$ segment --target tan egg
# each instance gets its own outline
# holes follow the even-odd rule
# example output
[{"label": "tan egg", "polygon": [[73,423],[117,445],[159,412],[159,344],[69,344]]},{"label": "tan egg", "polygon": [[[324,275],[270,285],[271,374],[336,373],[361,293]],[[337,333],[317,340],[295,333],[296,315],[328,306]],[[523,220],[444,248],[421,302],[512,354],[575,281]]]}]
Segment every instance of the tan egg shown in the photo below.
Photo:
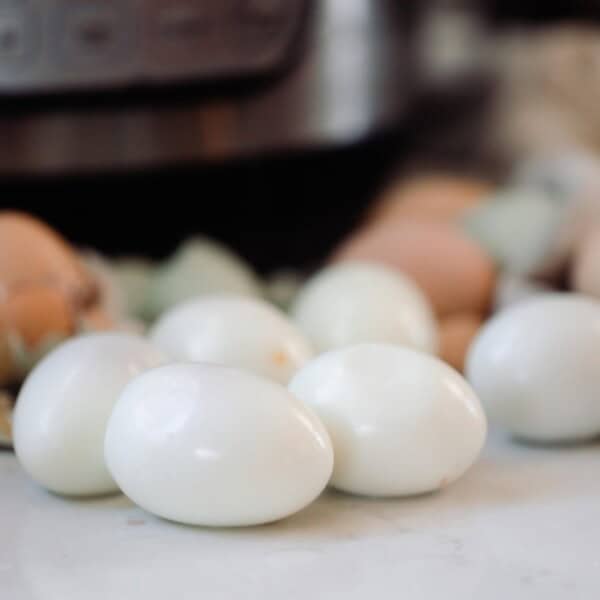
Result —
[{"label": "tan egg", "polygon": [[95,285],[93,279],[69,245],[52,229],[40,221],[26,214],[10,211],[0,211],[0,285],[6,289],[28,282],[34,282],[62,288],[77,305],[89,303],[95,292]]},{"label": "tan egg", "polygon": [[456,219],[466,210],[476,205],[493,190],[491,184],[483,180],[446,174],[420,176],[395,182],[384,192],[380,200],[376,203],[367,220],[367,225],[392,224],[407,218],[440,221],[450,221]]},{"label": "tan egg", "polygon": [[466,355],[472,340],[477,333],[483,323],[483,319],[479,314],[473,313],[461,313],[444,318],[440,323],[440,358],[459,371],[463,372]]},{"label": "tan egg", "polygon": [[586,236],[582,240],[575,250],[570,273],[570,281],[571,285],[575,290],[595,297],[600,299],[600,229],[594,229]]},{"label": "tan egg", "polygon": [[75,329],[75,319],[73,309],[64,291],[59,288],[32,283],[14,287],[0,298],[0,385],[11,383],[24,376],[22,362],[27,362],[26,356],[34,353],[38,347],[50,338],[58,339],[71,335]]},{"label": "tan egg", "polygon": [[439,317],[459,312],[485,313],[489,307],[495,284],[495,266],[491,258],[473,241],[452,225],[444,223],[412,220],[405,220],[393,226],[380,227],[362,231],[347,240],[334,254],[333,260],[365,260],[377,262],[396,268],[412,278],[428,296]]}]

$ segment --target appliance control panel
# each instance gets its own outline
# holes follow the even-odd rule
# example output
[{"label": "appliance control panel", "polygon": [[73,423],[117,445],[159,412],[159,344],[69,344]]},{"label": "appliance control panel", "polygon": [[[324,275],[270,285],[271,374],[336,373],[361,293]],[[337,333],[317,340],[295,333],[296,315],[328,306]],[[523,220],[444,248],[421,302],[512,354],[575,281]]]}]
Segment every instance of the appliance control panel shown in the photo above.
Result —
[{"label": "appliance control panel", "polygon": [[294,48],[294,42],[306,22],[309,0],[0,0],[0,94],[45,93],[127,87],[136,84],[159,84],[177,81],[240,77],[268,74],[286,62]]}]

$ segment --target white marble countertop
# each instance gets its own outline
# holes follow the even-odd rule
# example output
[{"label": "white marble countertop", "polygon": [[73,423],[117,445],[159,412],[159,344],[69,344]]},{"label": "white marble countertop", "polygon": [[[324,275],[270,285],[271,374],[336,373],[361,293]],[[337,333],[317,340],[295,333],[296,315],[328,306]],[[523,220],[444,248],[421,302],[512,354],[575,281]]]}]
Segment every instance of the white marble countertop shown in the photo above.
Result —
[{"label": "white marble countertop", "polygon": [[442,493],[405,500],[367,500],[331,492],[294,517],[274,525],[245,529],[214,530],[179,526],[150,516],[121,496],[83,501],[65,500],[40,490],[23,475],[11,452],[0,452],[0,598],[8,600],[220,600],[393,599],[426,600],[444,598],[488,600],[544,599],[595,600],[600,596],[600,444],[552,449],[519,446],[495,437],[488,445],[483,457],[465,478]]}]

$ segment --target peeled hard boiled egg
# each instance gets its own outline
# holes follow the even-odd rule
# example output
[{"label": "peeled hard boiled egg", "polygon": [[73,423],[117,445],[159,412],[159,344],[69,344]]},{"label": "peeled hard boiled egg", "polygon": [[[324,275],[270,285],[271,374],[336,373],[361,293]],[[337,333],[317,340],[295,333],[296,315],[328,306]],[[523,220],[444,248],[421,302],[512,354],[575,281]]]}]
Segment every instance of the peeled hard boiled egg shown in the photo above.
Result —
[{"label": "peeled hard boiled egg", "polygon": [[341,490],[371,496],[398,496],[418,494],[441,488],[460,477],[477,458],[486,437],[486,421],[478,399],[468,384],[455,370],[436,358],[407,348],[382,344],[362,344],[324,354],[309,363],[292,380],[288,389],[320,415],[332,439],[335,457],[332,485]]},{"label": "peeled hard boiled egg", "polygon": [[236,296],[211,296],[183,303],[164,314],[151,331],[150,336],[154,343],[177,361],[207,362],[245,369],[286,384],[294,373],[313,355],[311,345],[301,331],[280,311],[264,301]]},{"label": "peeled hard boiled egg", "polygon": [[426,297],[410,279],[397,272],[378,265],[364,262],[347,262],[326,268],[311,278],[300,291],[292,307],[291,313],[294,320],[309,337],[318,350],[323,351],[366,341],[404,344],[428,352],[435,353],[438,345],[436,324],[432,309]]},{"label": "peeled hard boiled egg", "polygon": [[116,491],[117,487],[106,468],[103,455],[103,443],[106,424],[118,395],[128,381],[141,372],[164,362],[163,355],[142,337],[121,333],[88,334],[68,341],[47,355],[30,373],[18,396],[13,422],[13,438],[16,455],[23,467],[35,481],[53,492],[70,495],[93,495]]},{"label": "peeled hard boiled egg", "polygon": [[161,517],[188,524],[215,526],[239,526],[260,524],[277,520],[297,512],[315,499],[327,484],[332,471],[333,455],[329,436],[317,417],[280,385],[252,374],[224,367],[202,364],[172,364],[145,373],[130,383],[119,398],[108,424],[105,443],[105,454],[108,468],[124,493],[143,508]]},{"label": "peeled hard boiled egg", "polygon": [[587,438],[600,434],[600,303],[576,294],[556,294],[541,295],[508,308],[498,314],[483,327],[470,349],[467,361],[467,377],[480,397],[490,418],[518,437],[536,441],[567,441]]}]

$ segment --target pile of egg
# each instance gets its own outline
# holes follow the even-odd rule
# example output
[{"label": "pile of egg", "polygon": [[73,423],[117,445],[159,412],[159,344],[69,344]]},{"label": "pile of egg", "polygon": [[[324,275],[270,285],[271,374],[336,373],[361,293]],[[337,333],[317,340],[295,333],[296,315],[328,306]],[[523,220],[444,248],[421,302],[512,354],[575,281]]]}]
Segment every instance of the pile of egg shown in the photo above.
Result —
[{"label": "pile of egg", "polygon": [[[0,305],[0,386],[18,379],[12,339],[27,349],[29,360],[53,346],[29,373],[19,391],[12,421],[13,447],[22,466],[36,482],[57,494],[83,496],[122,492],[145,510],[164,518],[188,524],[215,526],[255,525],[284,518],[307,506],[329,485],[346,493],[395,498],[440,490],[462,476],[476,460],[484,444],[488,418],[518,438],[538,442],[578,441],[600,435],[600,303],[595,299],[600,281],[600,226],[594,186],[600,179],[591,160],[541,161],[521,170],[508,187],[498,191],[484,181],[448,175],[417,176],[392,185],[357,232],[341,243],[323,268],[306,280],[292,271],[283,271],[264,283],[243,260],[213,241],[201,238],[187,241],[161,266],[139,259],[107,260],[91,253],[78,254],[47,228],[43,255],[10,264],[0,251],[0,280],[10,300],[22,287],[11,283],[11,273],[31,273],[27,286],[55,289],[74,315],[85,320],[90,312],[111,331],[77,335],[82,326],[59,329],[39,305],[10,312],[10,301]],[[91,283],[93,291],[84,304],[61,269],[68,254],[72,272]],[[0,214],[0,234],[7,223],[27,223],[39,236],[44,226],[24,215]],[[35,248],[22,230],[12,251]],[[564,280],[572,282],[574,292],[564,291]]]}]

